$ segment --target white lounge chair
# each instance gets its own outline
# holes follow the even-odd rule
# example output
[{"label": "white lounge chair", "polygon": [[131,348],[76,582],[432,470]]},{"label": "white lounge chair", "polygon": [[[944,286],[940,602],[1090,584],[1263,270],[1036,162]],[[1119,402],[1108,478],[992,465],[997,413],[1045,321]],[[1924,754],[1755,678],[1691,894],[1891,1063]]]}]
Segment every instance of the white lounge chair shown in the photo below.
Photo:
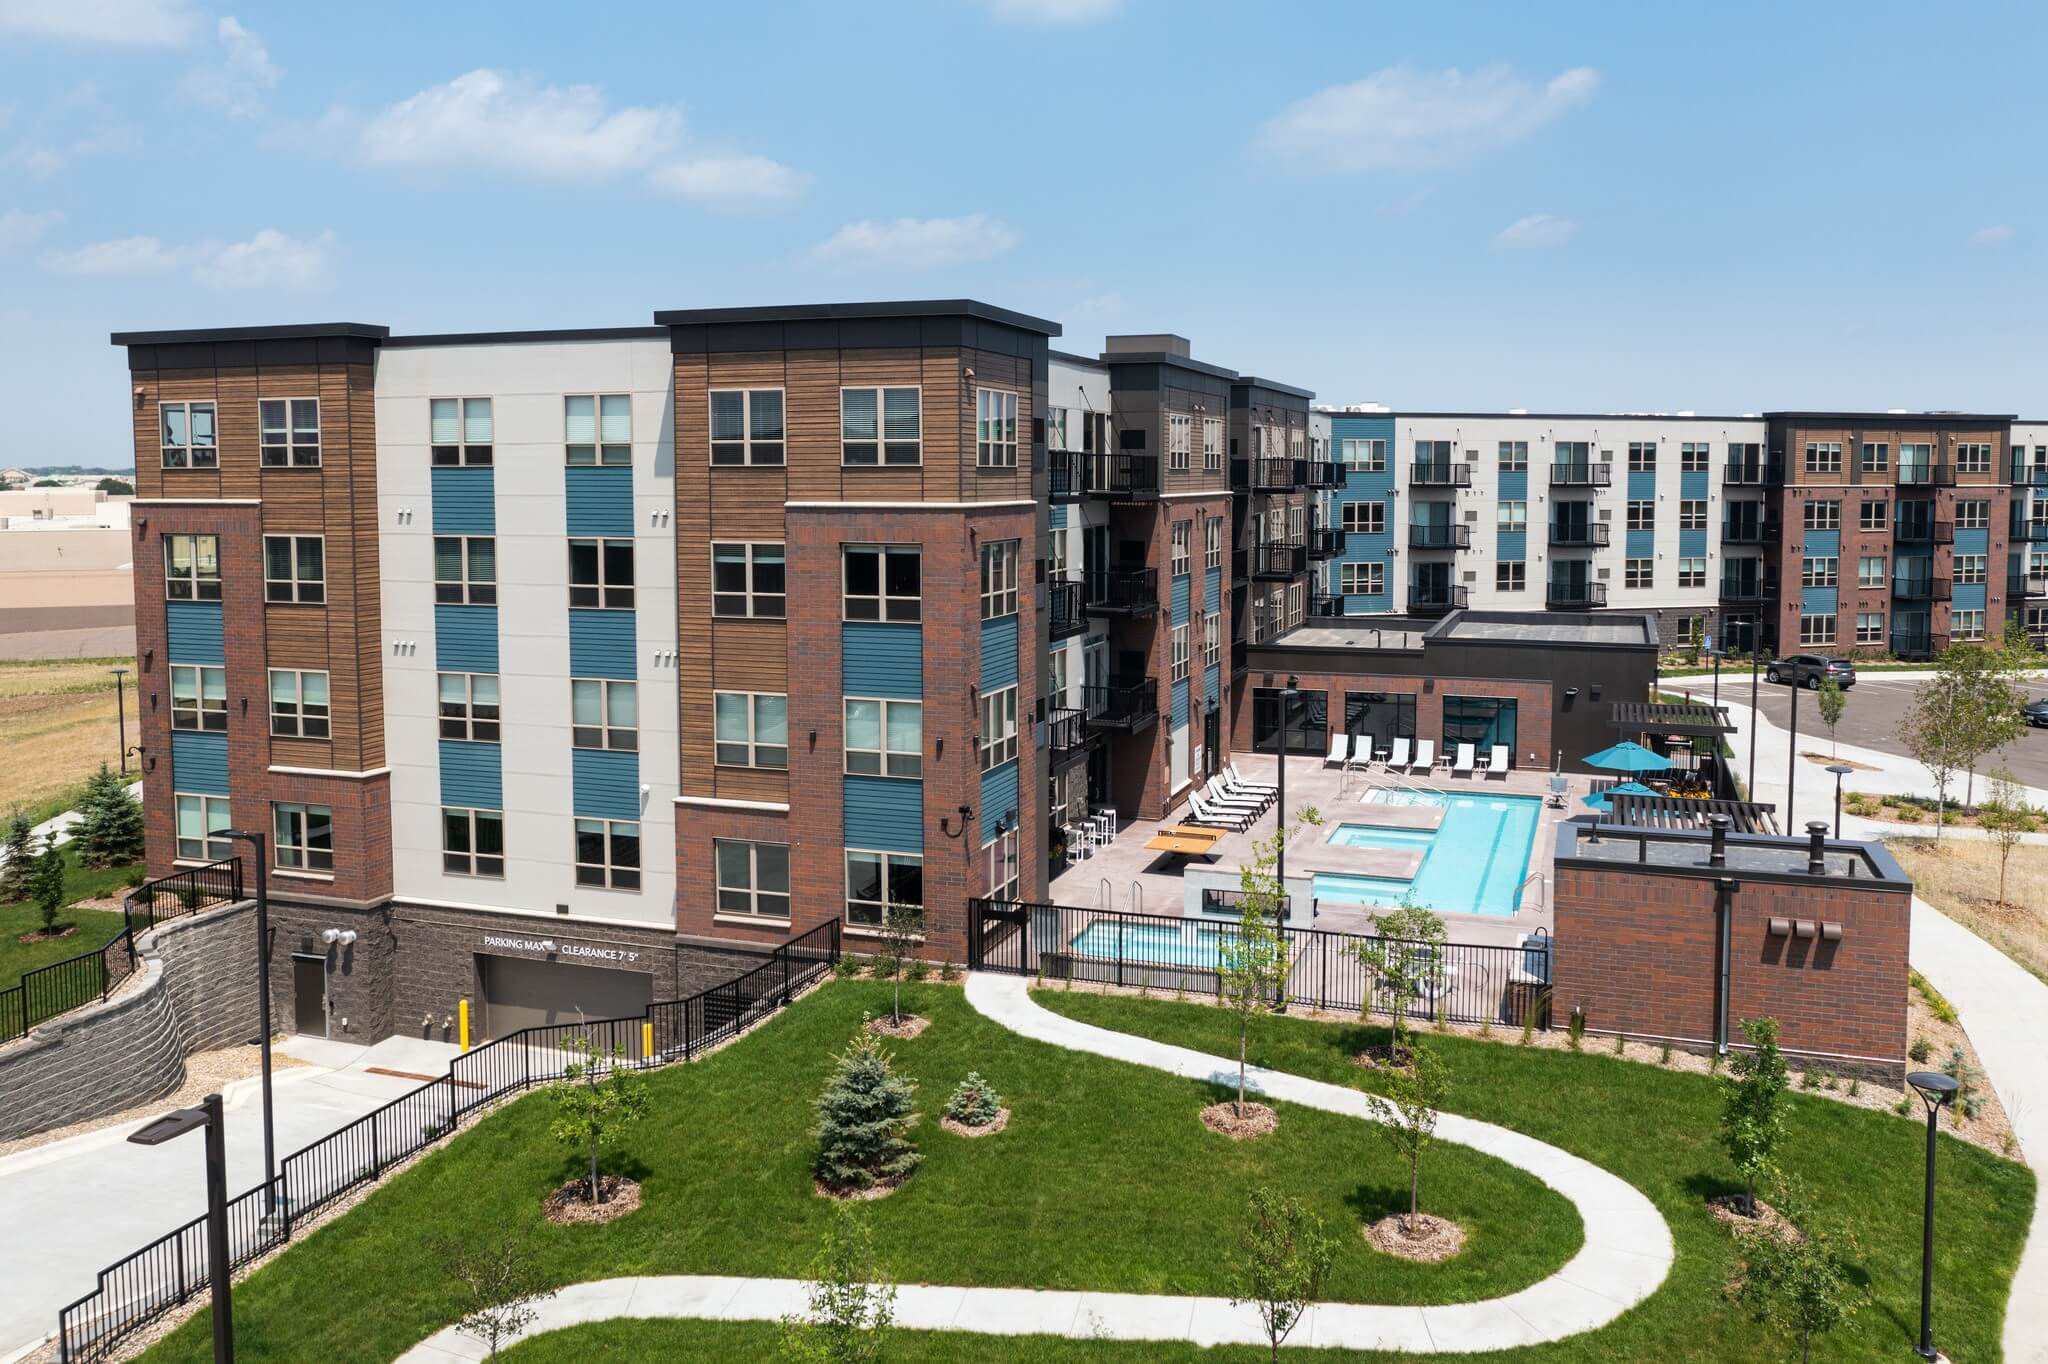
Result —
[{"label": "white lounge chair", "polygon": [[1475,771],[1476,753],[1476,745],[1469,742],[1462,742],[1457,745],[1451,770],[1455,774],[1471,775]]},{"label": "white lounge chair", "polygon": [[1511,754],[1509,746],[1495,743],[1491,748],[1486,766],[1480,770],[1488,775],[1505,777],[1509,769]]},{"label": "white lounge chair", "polygon": [[1253,820],[1249,812],[1233,809],[1220,809],[1206,805],[1199,794],[1190,791],[1189,798],[1190,804],[1195,813],[1195,818],[1189,822],[1240,831],[1247,827]]},{"label": "white lounge chair", "polygon": [[1326,765],[1347,766],[1351,757],[1351,738],[1349,734],[1340,734],[1333,742],[1326,759]]},{"label": "white lounge chair", "polygon": [[1417,745],[1414,761],[1408,765],[1414,771],[1430,771],[1436,764],[1436,748],[1434,739],[1423,738],[1417,741]]},{"label": "white lounge chair", "polygon": [[1408,737],[1397,737],[1392,742],[1392,747],[1386,763],[1388,770],[1405,769],[1410,765],[1411,741]]},{"label": "white lounge chair", "polygon": [[1211,777],[1207,787],[1211,795],[1224,802],[1252,805],[1262,811],[1273,802],[1277,794],[1274,790],[1260,790],[1234,786],[1224,774],[1219,773]]},{"label": "white lounge chair", "polygon": [[1237,787],[1250,791],[1277,793],[1277,785],[1251,782],[1241,776],[1233,761],[1224,765],[1223,770]]},{"label": "white lounge chair", "polygon": [[1249,795],[1231,795],[1223,788],[1220,777],[1212,777],[1201,789],[1213,806],[1222,809],[1245,812],[1254,815],[1263,812],[1269,802],[1266,798]]}]

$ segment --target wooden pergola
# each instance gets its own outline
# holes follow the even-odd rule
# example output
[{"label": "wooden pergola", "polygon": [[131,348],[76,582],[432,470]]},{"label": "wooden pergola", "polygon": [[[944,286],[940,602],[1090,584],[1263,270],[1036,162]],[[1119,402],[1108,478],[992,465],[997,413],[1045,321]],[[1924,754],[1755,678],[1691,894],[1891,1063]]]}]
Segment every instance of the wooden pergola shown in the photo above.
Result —
[{"label": "wooden pergola", "polygon": [[1729,817],[1731,833],[1778,834],[1774,805],[1749,801],[1662,796],[1616,795],[1609,797],[1609,811],[1605,822],[1633,827],[1666,830],[1689,829],[1707,830],[1710,815],[1721,814]]},{"label": "wooden pergola", "polygon": [[1667,703],[1633,702],[1612,703],[1611,722],[1614,728],[1627,732],[1714,738],[1735,732],[1735,727],[1726,720],[1726,709],[1701,702]]}]

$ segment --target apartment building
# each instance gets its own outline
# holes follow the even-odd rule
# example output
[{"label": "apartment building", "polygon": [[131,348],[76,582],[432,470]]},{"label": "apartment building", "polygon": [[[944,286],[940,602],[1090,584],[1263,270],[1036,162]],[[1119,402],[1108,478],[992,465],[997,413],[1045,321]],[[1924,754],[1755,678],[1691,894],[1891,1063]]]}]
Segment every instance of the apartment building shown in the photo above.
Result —
[{"label": "apartment building", "polygon": [[2029,638],[2038,645],[2048,645],[2048,422],[2020,422],[2011,430],[2011,532],[2008,555],[2006,600],[2008,617],[2019,619]]}]

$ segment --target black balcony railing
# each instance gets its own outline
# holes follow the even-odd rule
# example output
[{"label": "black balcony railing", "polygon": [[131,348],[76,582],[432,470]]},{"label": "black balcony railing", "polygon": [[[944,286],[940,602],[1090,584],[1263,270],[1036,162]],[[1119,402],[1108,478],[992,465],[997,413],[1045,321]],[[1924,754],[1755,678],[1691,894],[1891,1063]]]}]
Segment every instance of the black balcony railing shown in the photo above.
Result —
[{"label": "black balcony railing", "polygon": [[2010,482],[2016,486],[2048,487],[2048,464],[2030,463],[2018,458],[2012,460]]},{"label": "black balcony railing", "polygon": [[1756,578],[1724,577],[1720,585],[1719,600],[1724,603],[1735,604],[1760,602],[1764,595],[1761,580]]},{"label": "black balcony railing", "polygon": [[1470,546],[1470,529],[1467,525],[1454,523],[1412,522],[1409,527],[1409,543],[1411,548],[1419,550],[1452,549],[1464,549]]},{"label": "black balcony railing", "polygon": [[1607,522],[1551,522],[1549,529],[1549,544],[1554,547],[1577,548],[1600,548],[1610,545],[1610,527]]},{"label": "black balcony railing", "polygon": [[1917,518],[1904,518],[1897,522],[1895,528],[1895,539],[1901,543],[1927,543],[1939,545],[1953,543],[1954,529],[1952,521]]},{"label": "black balcony railing", "polygon": [[1282,493],[1302,488],[1308,480],[1307,460],[1281,457],[1261,457],[1251,461],[1251,491],[1267,493]]},{"label": "black balcony railing", "polygon": [[1147,677],[1134,680],[1115,680],[1105,685],[1083,685],[1082,690],[1087,724],[1102,729],[1129,732],[1140,731],[1156,723],[1158,716],[1157,686],[1154,679]]},{"label": "black balcony railing", "polygon": [[1724,545],[1757,545],[1778,540],[1779,532],[1778,522],[1774,518],[1758,517],[1754,518],[1724,518],[1721,538]]},{"label": "black balcony railing", "polygon": [[1128,567],[1084,573],[1086,614],[1098,616],[1142,616],[1156,611],[1159,603],[1156,569],[1151,567]]},{"label": "black balcony railing", "polygon": [[1084,496],[1085,472],[1079,463],[1088,457],[1080,453],[1061,450],[1047,451],[1048,493],[1050,500],[1057,502],[1072,502]]},{"label": "black balcony railing", "polygon": [[1228,463],[1229,481],[1231,489],[1238,492],[1250,492],[1251,480],[1251,466],[1253,461],[1247,458],[1232,457]]},{"label": "black balcony railing", "polygon": [[1305,486],[1312,490],[1332,489],[1342,485],[1344,481],[1344,472],[1342,466],[1325,460],[1312,460],[1307,462]]},{"label": "black balcony railing", "polygon": [[1340,528],[1318,527],[1309,531],[1307,550],[1311,560],[1330,559],[1343,554],[1346,542],[1346,532]]},{"label": "black balcony railing", "polygon": [[1231,558],[1233,586],[1243,586],[1248,580],[1250,575],[1251,551],[1247,546],[1233,549]]},{"label": "black balcony railing", "polygon": [[2027,567],[2021,567],[2008,575],[2009,594],[2013,596],[2031,598],[2048,598],[2048,567],[2036,572]]},{"label": "black balcony railing", "polygon": [[1057,708],[1049,712],[1047,724],[1047,741],[1053,763],[1057,766],[1079,760],[1095,745],[1098,732],[1089,727],[1085,710],[1072,708]]},{"label": "black balcony railing", "polygon": [[1346,614],[1344,596],[1335,594],[1313,593],[1307,597],[1307,615],[1311,617],[1340,617]]},{"label": "black balcony railing", "polygon": [[1243,675],[1248,671],[1249,655],[1249,643],[1243,639],[1232,640],[1230,650],[1232,677]]},{"label": "black balcony railing", "polygon": [[2034,543],[2048,542],[2048,520],[2023,519],[2016,522],[2013,527],[2011,538],[2016,541]]},{"label": "black balcony railing", "polygon": [[1909,600],[1949,600],[1951,579],[1932,575],[1910,574],[1895,574],[1892,579],[1892,593],[1895,598]]},{"label": "black balcony railing", "polygon": [[1763,486],[1781,482],[1781,469],[1776,463],[1765,460],[1730,459],[1724,466],[1723,481],[1726,486]]},{"label": "black balcony railing", "polygon": [[1946,650],[1949,638],[1947,634],[1924,629],[1903,628],[1890,631],[1890,649],[1894,657],[1905,659],[1923,659],[1935,657]]},{"label": "black balcony railing", "polygon": [[1270,581],[1289,581],[1307,572],[1308,555],[1306,546],[1282,542],[1269,542],[1253,547],[1252,553],[1251,576],[1255,579]]},{"label": "black balcony railing", "polygon": [[1953,465],[1947,462],[1936,462],[1927,464],[1901,464],[1897,471],[1897,486],[1904,488],[1929,488],[1952,487],[1956,481],[1956,471]]},{"label": "black balcony railing", "polygon": [[1433,460],[1419,460],[1411,465],[1410,483],[1414,487],[1438,487],[1465,488],[1471,485],[1471,466],[1461,461]]},{"label": "black balcony railing", "polygon": [[1127,452],[1106,452],[1070,455],[1081,472],[1081,490],[1084,495],[1120,501],[1157,499],[1161,490],[1159,457],[1154,454]]},{"label": "black balcony railing", "polygon": [[1048,580],[1048,631],[1050,639],[1055,641],[1071,637],[1085,632],[1087,623],[1084,584],[1077,579],[1069,577],[1055,577]]},{"label": "black balcony railing", "polygon": [[1604,607],[1607,601],[1607,584],[1595,581],[1551,580],[1546,585],[1546,607],[1554,609],[1586,609]]},{"label": "black balcony railing", "polygon": [[1468,589],[1461,585],[1420,583],[1410,585],[1408,593],[1408,611],[1417,614],[1439,614],[1466,608],[1469,596]]},{"label": "black balcony railing", "polygon": [[1590,463],[1569,462],[1550,465],[1549,486],[1556,488],[1603,488],[1612,485],[1612,466],[1604,463]]}]

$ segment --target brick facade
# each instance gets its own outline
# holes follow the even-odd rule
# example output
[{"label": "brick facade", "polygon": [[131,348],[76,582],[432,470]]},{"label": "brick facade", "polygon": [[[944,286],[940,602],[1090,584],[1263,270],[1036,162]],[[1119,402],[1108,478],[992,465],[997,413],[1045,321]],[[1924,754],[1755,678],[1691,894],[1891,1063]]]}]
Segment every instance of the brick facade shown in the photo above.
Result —
[{"label": "brick facade", "polygon": [[1325,672],[1282,673],[1257,671],[1247,674],[1232,699],[1237,711],[1235,726],[1245,752],[1252,748],[1251,693],[1256,689],[1284,687],[1292,676],[1301,690],[1322,690],[1327,697],[1332,735],[1343,725],[1345,692],[1381,692],[1415,697],[1415,738],[1435,740],[1441,757],[1443,697],[1449,696],[1509,699],[1516,701],[1517,738],[1512,759],[1517,766],[1548,766],[1552,752],[1553,686],[1543,682],[1464,677],[1421,678],[1410,675]]}]

